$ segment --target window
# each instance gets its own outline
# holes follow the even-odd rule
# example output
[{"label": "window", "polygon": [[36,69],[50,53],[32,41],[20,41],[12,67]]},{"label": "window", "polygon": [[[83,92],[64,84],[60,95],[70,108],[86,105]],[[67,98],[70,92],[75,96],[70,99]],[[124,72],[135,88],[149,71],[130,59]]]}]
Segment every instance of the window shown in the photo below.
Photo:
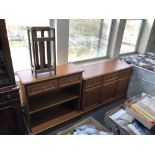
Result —
[{"label": "window", "polygon": [[27,31],[26,27],[29,26],[49,26],[49,20],[47,19],[42,19],[36,20],[38,19],[32,20],[25,19],[15,20],[11,20],[7,19],[6,21],[8,37],[11,53],[13,64],[14,70],[15,72],[21,70],[30,69],[30,59],[28,45]]},{"label": "window", "polygon": [[136,48],[139,37],[139,36],[141,29],[143,20],[126,20],[126,24],[123,37],[122,43],[120,51],[120,54],[122,54],[136,52]]},{"label": "window", "polygon": [[107,51],[109,39],[110,32],[111,26],[111,21],[113,20],[94,19],[77,19],[73,20],[70,20],[69,25],[69,42],[68,57],[68,61],[71,62],[78,61],[95,58],[104,57],[107,55]]}]

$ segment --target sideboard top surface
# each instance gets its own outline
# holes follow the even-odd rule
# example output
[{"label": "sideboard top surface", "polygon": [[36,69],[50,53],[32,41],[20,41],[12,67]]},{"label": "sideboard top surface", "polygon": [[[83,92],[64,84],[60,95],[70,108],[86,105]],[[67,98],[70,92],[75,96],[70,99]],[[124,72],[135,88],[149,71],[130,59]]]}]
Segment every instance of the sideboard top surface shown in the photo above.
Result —
[{"label": "sideboard top surface", "polygon": [[37,82],[47,80],[56,78],[65,76],[74,74],[83,72],[83,69],[82,71],[81,67],[78,66],[73,64],[66,64],[62,65],[58,65],[56,68],[56,72],[55,76],[53,73],[51,74],[48,72],[42,73],[37,75],[37,78],[35,78],[35,77],[31,72],[31,70],[26,70],[17,72],[17,74],[19,78],[23,84],[28,84]]},{"label": "sideboard top surface", "polygon": [[83,79],[85,80],[95,77],[93,78],[100,76],[108,74],[119,71],[126,69],[131,68],[131,65],[130,65],[123,61],[116,59],[111,59],[109,60],[104,62],[92,64],[85,66],[80,67],[84,70],[83,75]]},{"label": "sideboard top surface", "polygon": [[24,84],[28,84],[37,82],[45,80],[52,79],[60,77],[69,75],[78,73],[83,72],[82,76],[84,81],[85,80],[92,78],[93,78],[104,75],[119,71],[126,69],[131,68],[131,65],[130,65],[123,61],[116,59],[111,59],[103,62],[86,65],[80,65],[70,64],[58,65],[56,68],[56,75],[50,75],[49,71],[48,73],[46,73],[38,74],[38,78],[36,79],[34,75],[31,72],[31,70],[26,70],[17,72],[17,74],[22,82]]}]

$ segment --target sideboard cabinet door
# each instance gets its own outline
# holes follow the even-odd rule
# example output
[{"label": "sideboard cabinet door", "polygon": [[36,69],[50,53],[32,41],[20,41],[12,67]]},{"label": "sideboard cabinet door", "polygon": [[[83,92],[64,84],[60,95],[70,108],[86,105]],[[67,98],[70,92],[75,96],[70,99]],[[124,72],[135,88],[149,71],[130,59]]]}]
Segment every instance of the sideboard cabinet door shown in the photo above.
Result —
[{"label": "sideboard cabinet door", "polygon": [[111,100],[115,98],[116,94],[117,80],[114,80],[114,81],[103,84],[102,91],[102,103],[106,103],[106,102]]},{"label": "sideboard cabinet door", "polygon": [[99,103],[100,103],[101,99],[101,93],[102,85],[101,85],[87,89],[84,90],[84,93],[82,109],[84,109],[84,110],[88,108],[92,107]]},{"label": "sideboard cabinet door", "polygon": [[116,91],[117,97],[126,95],[129,83],[130,77],[124,77],[126,78],[122,78],[118,80],[117,89],[117,93]]}]

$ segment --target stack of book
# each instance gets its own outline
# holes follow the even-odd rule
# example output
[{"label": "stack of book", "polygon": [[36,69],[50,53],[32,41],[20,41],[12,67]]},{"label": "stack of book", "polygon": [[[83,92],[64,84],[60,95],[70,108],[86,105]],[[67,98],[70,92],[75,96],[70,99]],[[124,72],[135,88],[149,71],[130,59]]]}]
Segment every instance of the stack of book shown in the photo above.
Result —
[{"label": "stack of book", "polygon": [[155,97],[153,96],[148,95],[146,94],[142,94],[141,97],[135,98],[137,99],[129,100],[125,103],[127,103],[126,109],[127,113],[136,119],[140,122],[146,127],[149,129],[153,128],[155,125]]}]

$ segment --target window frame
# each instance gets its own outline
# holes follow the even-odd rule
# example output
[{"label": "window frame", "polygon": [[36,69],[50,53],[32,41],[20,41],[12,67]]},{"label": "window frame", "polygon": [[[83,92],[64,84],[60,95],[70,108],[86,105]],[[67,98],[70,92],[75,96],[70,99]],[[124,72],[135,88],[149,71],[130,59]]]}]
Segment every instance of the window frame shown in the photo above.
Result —
[{"label": "window frame", "polygon": [[[135,50],[136,51],[125,53],[120,53],[121,51],[121,47],[120,47],[119,56],[124,56],[129,55],[138,54],[138,53],[137,49],[140,42],[140,37],[142,34],[145,22],[146,22],[146,19],[126,19],[126,21],[129,20],[141,20],[141,24],[139,32],[136,43]],[[125,28],[124,26],[124,30],[123,35],[124,37]],[[122,36],[122,40],[123,42],[123,38]],[[122,46],[122,41],[121,44]],[[126,27],[126,24],[125,25]]]},{"label": "window frame", "polygon": [[[83,60],[71,61],[68,60],[68,63],[79,63],[90,62],[96,60],[94,61],[105,59],[107,59],[109,54],[109,49],[110,43],[112,32],[113,25],[114,23],[112,18],[111,20],[110,29],[108,41],[106,53],[106,56],[98,57],[96,57],[88,59]],[[69,54],[69,42],[68,43],[68,56]],[[70,23],[70,18],[69,21]],[[104,18],[103,21],[104,23]],[[69,40],[69,38],[67,39]]]}]

